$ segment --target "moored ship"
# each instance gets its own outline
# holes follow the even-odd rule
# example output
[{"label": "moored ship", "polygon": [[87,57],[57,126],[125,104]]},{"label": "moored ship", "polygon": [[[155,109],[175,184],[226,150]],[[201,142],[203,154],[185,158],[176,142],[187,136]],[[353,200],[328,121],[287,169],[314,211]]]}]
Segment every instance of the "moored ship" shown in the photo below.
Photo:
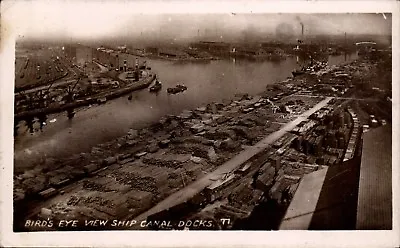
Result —
[{"label": "moored ship", "polygon": [[84,97],[73,99],[73,96],[69,93],[70,99],[66,101],[59,101],[43,106],[35,106],[36,108],[31,107],[21,108],[20,107],[21,111],[16,110],[14,117],[15,123],[28,118],[33,118],[39,115],[45,115],[52,114],[92,104],[101,102],[102,103],[109,100],[122,96],[136,90],[147,88],[155,79],[157,75],[151,75],[136,82],[126,84],[126,85],[120,88],[115,88],[105,91],[101,91],[96,94]]}]

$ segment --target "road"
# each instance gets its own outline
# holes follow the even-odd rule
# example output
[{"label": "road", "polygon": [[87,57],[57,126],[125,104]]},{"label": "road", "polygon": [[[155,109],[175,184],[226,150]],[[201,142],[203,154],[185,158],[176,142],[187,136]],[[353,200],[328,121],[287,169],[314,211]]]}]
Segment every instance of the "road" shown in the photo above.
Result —
[{"label": "road", "polygon": [[[373,98],[360,98],[344,97],[332,97],[332,98],[340,100],[349,100],[366,101],[380,101],[379,99]],[[315,95],[299,94],[294,94],[292,95],[290,96],[310,97],[320,97],[322,96]]]},{"label": "road", "polygon": [[256,144],[247,148],[243,151],[219,167],[214,171],[210,173],[168,197],[149,210],[134,219],[140,221],[146,220],[148,216],[172,207],[188,200],[198,193],[213,182],[221,178],[226,174],[234,170],[258,153],[262,151],[285,134],[287,132],[293,129],[301,122],[307,119],[311,115],[326,105],[333,97],[327,97],[312,108],[308,110],[294,120],[286,124],[279,130],[267,136]]}]

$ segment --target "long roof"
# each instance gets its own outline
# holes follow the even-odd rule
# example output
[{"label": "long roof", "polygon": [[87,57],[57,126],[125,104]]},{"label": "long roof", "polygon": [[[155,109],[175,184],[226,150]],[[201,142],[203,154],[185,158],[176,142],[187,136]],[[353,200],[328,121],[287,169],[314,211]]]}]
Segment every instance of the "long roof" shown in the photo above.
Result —
[{"label": "long roof", "polygon": [[364,140],[361,163],[358,201],[357,222],[357,229],[370,230],[383,229],[387,230],[392,228],[392,146],[392,129],[390,124],[374,129],[373,129],[364,134],[363,140]]},{"label": "long roof", "polygon": [[391,144],[391,126],[388,125],[374,129],[366,133],[363,139],[362,154],[361,158],[357,158],[313,172],[304,176],[294,196],[280,225],[280,229],[303,230],[390,230],[392,226],[392,184],[391,177],[392,173]]},{"label": "long roof", "polygon": [[377,43],[376,42],[364,41],[362,42],[358,42],[354,44],[358,45],[376,45]]}]

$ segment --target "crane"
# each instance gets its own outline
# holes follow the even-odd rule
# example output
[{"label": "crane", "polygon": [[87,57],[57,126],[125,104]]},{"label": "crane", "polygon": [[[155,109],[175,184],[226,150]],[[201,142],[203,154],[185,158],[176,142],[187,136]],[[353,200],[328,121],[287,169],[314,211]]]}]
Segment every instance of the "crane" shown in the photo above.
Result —
[{"label": "crane", "polygon": [[77,85],[80,81],[82,77],[80,76],[73,86],[72,87],[71,89],[71,85],[68,86],[67,91],[67,102],[72,102],[73,100],[73,91]]}]

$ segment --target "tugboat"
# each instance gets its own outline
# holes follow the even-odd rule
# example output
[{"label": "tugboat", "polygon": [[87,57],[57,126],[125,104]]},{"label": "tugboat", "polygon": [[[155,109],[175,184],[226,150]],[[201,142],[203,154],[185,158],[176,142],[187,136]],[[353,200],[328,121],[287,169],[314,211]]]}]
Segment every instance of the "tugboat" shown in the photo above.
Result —
[{"label": "tugboat", "polygon": [[179,84],[175,87],[181,92],[182,92],[188,89],[187,88],[187,87],[183,85]]},{"label": "tugboat", "polygon": [[173,88],[169,88],[167,89],[167,93],[172,94],[176,94],[184,91],[187,90],[187,87],[183,85],[179,84],[178,84]]},{"label": "tugboat", "polygon": [[157,80],[156,80],[154,85],[149,88],[149,91],[152,92],[157,92],[161,90],[162,86],[161,82],[160,82]]}]

